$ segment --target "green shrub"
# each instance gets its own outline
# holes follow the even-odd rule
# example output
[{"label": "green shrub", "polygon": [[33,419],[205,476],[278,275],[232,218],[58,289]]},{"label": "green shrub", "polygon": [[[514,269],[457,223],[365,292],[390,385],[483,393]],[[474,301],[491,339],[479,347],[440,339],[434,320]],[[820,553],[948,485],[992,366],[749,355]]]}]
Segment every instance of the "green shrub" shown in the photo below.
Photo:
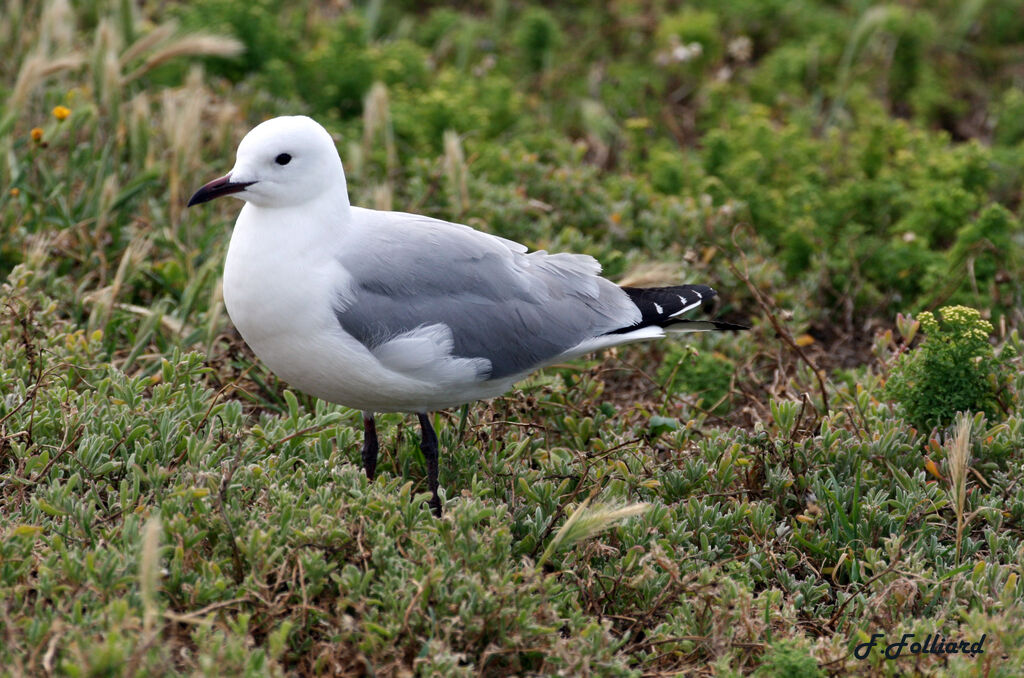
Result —
[{"label": "green shrub", "polygon": [[255,0],[243,3],[232,0],[207,0],[199,3],[189,3],[180,10],[183,26],[190,31],[222,31],[235,35],[245,46],[245,52],[233,59],[210,59],[207,68],[214,73],[238,81],[250,74],[263,71],[273,62],[293,63],[297,49],[297,27],[293,18],[285,13],[285,3],[280,0]]},{"label": "green shrub", "polygon": [[468,20],[456,10],[446,7],[439,7],[430,11],[429,15],[417,22],[415,29],[417,40],[422,44],[431,48],[437,48],[442,41],[447,39],[461,27]]},{"label": "green shrub", "polygon": [[370,55],[373,62],[375,79],[379,80],[390,86],[403,85],[410,88],[423,89],[429,82],[428,55],[423,48],[408,40],[397,40],[391,42],[375,44],[370,48]]},{"label": "green shrub", "polygon": [[1019,45],[1024,38],[1024,15],[1017,0],[991,0],[980,6],[977,17],[979,38],[993,43],[1007,45]]},{"label": "green shrub", "polygon": [[989,340],[993,327],[977,310],[963,306],[946,306],[941,309],[938,316],[929,312],[921,313],[918,318],[924,337],[920,345],[899,358],[886,384],[885,393],[898,403],[910,422],[923,430],[951,423],[958,411],[983,411],[991,417],[997,416],[1006,381],[1010,375],[1006,352],[998,356]]},{"label": "green shrub", "polygon": [[364,22],[354,14],[349,13],[325,29],[326,36],[309,49],[301,51],[302,59],[297,68],[300,76],[297,80],[299,94],[319,111],[339,113],[344,117],[358,115],[362,110],[363,99],[375,79],[374,62],[367,48]]},{"label": "green shrub", "polygon": [[660,369],[659,376],[673,379],[667,387],[671,390],[693,395],[702,401],[702,406],[720,414],[728,411],[731,406],[729,395],[732,379],[737,367],[725,356],[716,352],[695,353],[689,345],[670,352]]},{"label": "green shrub", "polygon": [[815,658],[793,641],[780,641],[770,646],[764,657],[764,663],[758,674],[775,678],[819,678],[825,675]]},{"label": "green shrub", "polygon": [[652,187],[661,193],[673,195],[678,194],[686,187],[695,183],[694,178],[699,174],[699,170],[689,158],[666,144],[652,149],[646,164],[646,168]]},{"label": "green shrub", "polygon": [[1017,87],[1011,87],[1005,91],[995,111],[996,119],[996,125],[994,135],[996,142],[1003,145],[1012,145],[1024,140],[1024,91]]},{"label": "green shrub", "polygon": [[822,37],[799,44],[782,46],[769,53],[753,70],[750,83],[751,93],[760,104],[773,105],[787,98],[799,98],[803,93],[819,91],[834,75],[834,64],[838,59],[839,45]]},{"label": "green shrub", "polygon": [[926,84],[929,66],[926,59],[926,54],[932,43],[937,29],[935,19],[927,12],[922,10],[904,11],[902,7],[894,7],[883,27],[890,33],[894,46],[886,84],[886,89],[892,105],[898,109],[902,105],[908,104],[915,94],[914,90]]},{"label": "green shrub", "polygon": [[965,302],[975,295],[974,290],[990,298],[991,308],[1010,312],[1020,305],[1020,258],[1017,250],[1013,245],[1013,234],[1020,230],[1020,221],[1002,205],[992,204],[983,208],[976,218],[966,223],[958,230],[955,242],[949,251],[949,256],[943,258],[930,278],[936,287],[945,278],[962,279],[968,281],[950,298],[954,303]]},{"label": "green shrub", "polygon": [[479,138],[490,139],[506,131],[516,123],[521,109],[523,98],[510,80],[499,74],[483,79],[467,78],[454,69],[446,68],[436,75],[431,88],[425,92],[416,91],[403,85],[397,86],[392,92],[392,110],[396,134],[401,140],[409,142],[422,153],[427,149],[441,150],[444,131],[451,130]]},{"label": "green shrub", "polygon": [[541,7],[533,7],[526,11],[520,20],[515,33],[515,39],[524,59],[532,71],[540,72],[549,65],[552,53],[562,41],[561,31],[557,21],[548,10]]}]

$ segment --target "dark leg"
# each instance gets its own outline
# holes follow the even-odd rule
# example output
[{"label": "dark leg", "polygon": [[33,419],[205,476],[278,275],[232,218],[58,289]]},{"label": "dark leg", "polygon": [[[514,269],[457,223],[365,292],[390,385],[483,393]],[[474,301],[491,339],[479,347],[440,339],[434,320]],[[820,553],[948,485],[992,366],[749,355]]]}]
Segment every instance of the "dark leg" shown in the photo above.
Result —
[{"label": "dark leg", "polygon": [[441,516],[441,503],[438,493],[439,482],[438,477],[439,472],[438,465],[438,444],[436,434],[427,413],[418,413],[422,433],[421,448],[426,460],[428,485],[432,495],[429,504],[436,518]]},{"label": "dark leg", "polygon": [[369,480],[374,480],[379,447],[374,416],[373,412],[364,411],[362,414],[364,426],[364,439],[362,449],[362,458],[365,472]]}]

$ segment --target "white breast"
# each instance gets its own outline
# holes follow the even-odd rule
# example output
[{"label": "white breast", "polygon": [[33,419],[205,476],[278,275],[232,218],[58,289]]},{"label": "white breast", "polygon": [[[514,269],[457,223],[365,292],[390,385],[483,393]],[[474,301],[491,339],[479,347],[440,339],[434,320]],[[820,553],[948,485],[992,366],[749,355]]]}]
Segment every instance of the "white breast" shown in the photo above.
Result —
[{"label": "white breast", "polygon": [[224,272],[224,300],[228,315],[248,345],[274,373],[294,388],[326,400],[354,408],[373,411],[430,411],[496,395],[508,389],[512,381],[465,384],[460,388],[403,375],[385,366],[360,343],[343,331],[333,311],[350,278],[323,242],[344,243],[344,234],[307,233],[303,224],[288,223],[287,213],[276,214],[247,204],[238,218],[228,250]]}]

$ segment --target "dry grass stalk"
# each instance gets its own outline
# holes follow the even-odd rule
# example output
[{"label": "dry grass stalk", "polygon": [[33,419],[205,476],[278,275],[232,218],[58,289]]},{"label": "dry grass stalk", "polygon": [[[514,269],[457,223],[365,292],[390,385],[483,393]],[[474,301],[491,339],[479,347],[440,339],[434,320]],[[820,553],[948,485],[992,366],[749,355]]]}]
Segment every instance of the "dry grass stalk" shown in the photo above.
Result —
[{"label": "dry grass stalk", "polygon": [[366,96],[364,104],[364,112],[363,116],[364,130],[362,148],[362,156],[365,160],[370,158],[374,140],[378,133],[383,133],[386,156],[387,172],[390,177],[397,166],[397,151],[390,112],[390,106],[388,92],[385,84],[381,82],[375,82]]},{"label": "dry grass stalk", "polygon": [[109,110],[113,108],[119,100],[122,87],[122,75],[118,56],[121,46],[121,38],[112,20],[108,18],[102,18],[95,31],[92,64],[100,101]]},{"label": "dry grass stalk", "polygon": [[90,318],[90,327],[94,329],[105,329],[110,321],[112,311],[124,281],[127,277],[130,269],[135,266],[147,256],[153,247],[153,241],[144,237],[138,237],[128,244],[121,258],[113,280],[109,286],[99,288],[86,295],[83,301],[96,304]]},{"label": "dry grass stalk", "polygon": [[640,287],[650,287],[670,285],[678,285],[683,275],[682,267],[676,262],[646,262],[630,268],[619,282],[621,286]]},{"label": "dry grass stalk", "polygon": [[389,182],[373,186],[372,193],[372,198],[374,209],[389,211],[392,210],[393,198],[392,188]]},{"label": "dry grass stalk", "polygon": [[207,109],[214,120],[210,127],[211,143],[215,148],[220,148],[226,151],[232,150],[237,141],[234,135],[239,117],[239,109],[233,102],[224,100],[208,105]]},{"label": "dry grass stalk", "polygon": [[139,577],[140,593],[144,609],[143,620],[144,630],[148,635],[153,629],[153,625],[158,616],[156,594],[159,583],[159,555],[161,524],[159,517],[155,516],[147,521],[143,528],[139,570]]},{"label": "dry grass stalk", "polygon": [[195,332],[193,327],[176,318],[148,308],[134,304],[120,303],[114,303],[113,308],[133,314],[143,318],[150,318],[157,315],[161,326],[171,333],[183,337],[189,336]]},{"label": "dry grass stalk", "polygon": [[189,170],[197,166],[199,161],[199,150],[202,145],[200,135],[202,128],[201,119],[208,97],[203,82],[202,69],[194,66],[190,72],[185,84],[182,88],[162,91],[162,125],[171,157],[168,167],[168,191],[170,198],[169,209],[172,224],[178,223],[183,205],[182,186],[182,176],[187,175]]},{"label": "dry grass stalk", "polygon": [[956,537],[956,556],[959,564],[961,556],[963,534],[966,523],[964,513],[966,501],[966,479],[969,467],[971,446],[971,436],[972,420],[966,413],[960,415],[952,438],[947,449],[947,457],[949,465],[950,485],[950,494],[957,520]]},{"label": "dry grass stalk", "polygon": [[125,78],[125,82],[133,81],[160,65],[176,58],[186,56],[205,56],[234,57],[244,52],[244,45],[234,37],[206,34],[195,34],[182,37],[176,41],[164,46],[158,51],[149,56],[144,63],[133,71]]},{"label": "dry grass stalk", "polygon": [[127,128],[129,138],[134,149],[145,148],[143,166],[148,169],[152,166],[156,159],[155,154],[154,144],[148,143],[152,122],[151,99],[146,91],[141,91],[133,97],[127,104],[128,113],[127,118],[128,123]]},{"label": "dry grass stalk", "polygon": [[5,44],[14,48],[11,52],[16,53],[19,51],[19,46],[23,38],[23,34],[19,35],[18,27],[21,25],[21,21],[24,16],[23,0],[7,0],[4,7],[4,11],[0,13],[0,44]]},{"label": "dry grass stalk", "polygon": [[26,58],[21,67],[16,81],[8,102],[9,109],[12,113],[21,109],[33,91],[47,79],[55,74],[79,68],[84,62],[83,56],[76,53],[54,58],[42,53],[37,53]]},{"label": "dry grass stalk", "polygon": [[120,63],[122,67],[126,67],[133,62],[141,58],[145,54],[156,48],[156,46],[168,40],[174,33],[177,27],[172,21],[158,26],[143,36],[139,38],[120,55]]},{"label": "dry grass stalk", "polygon": [[536,564],[539,569],[556,552],[592,537],[612,527],[621,520],[642,514],[648,510],[649,505],[644,503],[626,504],[597,504],[591,507],[589,498],[581,503],[554,536]]},{"label": "dry grass stalk", "polygon": [[380,82],[375,82],[371,87],[365,98],[363,114],[363,152],[368,155],[372,147],[374,137],[378,131],[384,127],[389,117],[389,104],[386,86]]},{"label": "dry grass stalk", "polygon": [[91,231],[87,231],[85,235],[93,240],[97,251],[102,251],[102,244],[106,237],[111,208],[117,196],[120,185],[118,174],[110,174],[105,179],[102,186],[95,224]]},{"label": "dry grass stalk", "polygon": [[54,245],[58,237],[52,233],[41,233],[30,240],[30,245],[26,252],[25,258],[25,262],[32,270],[41,270],[49,258],[50,252]]},{"label": "dry grass stalk", "polygon": [[446,130],[443,135],[444,155],[444,168],[447,175],[450,189],[458,201],[457,207],[460,214],[466,211],[469,207],[468,180],[468,171],[460,138],[454,130]]},{"label": "dry grass stalk", "polygon": [[40,53],[55,54],[70,51],[75,27],[75,19],[73,11],[68,0],[50,0],[42,12],[40,19],[40,31],[37,45]]}]

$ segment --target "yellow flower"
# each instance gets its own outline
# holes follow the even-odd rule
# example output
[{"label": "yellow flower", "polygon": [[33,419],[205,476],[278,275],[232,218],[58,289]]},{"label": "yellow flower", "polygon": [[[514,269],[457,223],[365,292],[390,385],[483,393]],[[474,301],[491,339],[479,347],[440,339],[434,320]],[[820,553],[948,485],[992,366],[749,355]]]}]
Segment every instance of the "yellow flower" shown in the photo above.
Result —
[{"label": "yellow flower", "polygon": [[71,113],[70,109],[62,105],[59,105],[53,108],[52,112],[54,116],[57,120],[62,121],[69,117]]},{"label": "yellow flower", "polygon": [[806,347],[811,345],[815,343],[815,338],[808,334],[802,334],[795,339],[795,342],[798,347]]},{"label": "yellow flower", "polygon": [[12,197],[16,197],[21,194],[20,193],[20,189],[16,187],[10,189],[10,194]]},{"label": "yellow flower", "polygon": [[42,141],[43,135],[43,129],[39,127],[35,127],[30,131],[30,135],[33,141],[38,142]]}]

